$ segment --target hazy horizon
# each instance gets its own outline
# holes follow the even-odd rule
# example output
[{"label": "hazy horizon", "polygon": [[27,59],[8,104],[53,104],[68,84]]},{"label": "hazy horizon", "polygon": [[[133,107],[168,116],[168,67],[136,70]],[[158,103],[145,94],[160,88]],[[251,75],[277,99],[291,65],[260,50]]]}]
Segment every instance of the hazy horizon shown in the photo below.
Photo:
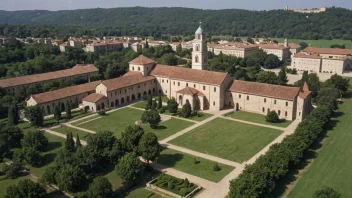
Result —
[{"label": "hazy horizon", "polygon": [[301,0],[292,1],[286,0],[266,0],[264,4],[262,0],[249,0],[237,2],[230,0],[180,0],[176,1],[154,0],[147,1],[135,0],[131,0],[127,1],[123,0],[100,0],[99,2],[95,0],[58,0],[48,3],[49,0],[8,0],[2,3],[1,10],[11,11],[20,10],[49,10],[53,11],[62,10],[89,9],[87,8],[106,8],[129,7],[134,7],[138,6],[145,7],[180,7],[204,9],[235,9],[258,10],[265,10],[282,9],[287,6],[293,9],[304,9],[336,6],[350,9],[352,8],[352,1],[340,0],[309,0],[311,1]]}]

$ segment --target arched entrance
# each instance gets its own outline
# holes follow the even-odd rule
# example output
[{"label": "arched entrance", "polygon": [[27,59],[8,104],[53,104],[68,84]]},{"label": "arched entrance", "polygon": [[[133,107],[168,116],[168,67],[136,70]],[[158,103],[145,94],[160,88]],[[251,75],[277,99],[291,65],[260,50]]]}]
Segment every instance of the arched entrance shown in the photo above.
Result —
[{"label": "arched entrance", "polygon": [[179,97],[179,103],[182,107],[183,103],[183,98],[181,94]]},{"label": "arched entrance", "polygon": [[133,93],[132,95],[132,101],[136,100],[135,99],[135,95]]},{"label": "arched entrance", "polygon": [[121,98],[121,104],[124,104],[124,98]]},{"label": "arched entrance", "polygon": [[103,101],[102,105],[102,109],[105,109],[105,105]]},{"label": "arched entrance", "polygon": [[141,95],[142,94],[138,93],[138,99],[141,99]]},{"label": "arched entrance", "polygon": [[130,96],[127,96],[127,103],[130,102]]},{"label": "arched entrance", "polygon": [[61,111],[65,111],[65,107],[64,103],[61,103]]},{"label": "arched entrance", "polygon": [[50,114],[51,114],[51,110],[49,105],[47,105],[47,113]]},{"label": "arched entrance", "polygon": [[97,106],[97,111],[100,111],[100,105]]},{"label": "arched entrance", "polygon": [[119,100],[117,98],[115,101],[115,106],[118,106],[119,104]]},{"label": "arched entrance", "polygon": [[236,111],[240,110],[239,109],[239,103],[236,103]]},{"label": "arched entrance", "polygon": [[145,92],[144,90],[143,96],[146,96],[147,94],[146,90]]},{"label": "arched entrance", "polygon": [[114,102],[111,102],[111,107],[114,107]]},{"label": "arched entrance", "polygon": [[149,90],[148,93],[148,95],[151,95],[151,90]]}]

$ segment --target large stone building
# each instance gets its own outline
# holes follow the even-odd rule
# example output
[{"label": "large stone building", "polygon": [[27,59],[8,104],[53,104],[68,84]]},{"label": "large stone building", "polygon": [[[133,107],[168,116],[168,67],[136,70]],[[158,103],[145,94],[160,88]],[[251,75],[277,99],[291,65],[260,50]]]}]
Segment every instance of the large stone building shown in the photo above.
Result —
[{"label": "large stone building", "polygon": [[318,9],[292,9],[292,10],[287,7],[289,6],[287,6],[283,9],[286,11],[291,11],[301,13],[308,13],[306,14],[315,13],[319,13],[326,12],[327,8],[326,7],[322,7]]},{"label": "large stone building", "polygon": [[277,56],[280,60],[286,60],[290,58],[290,47],[287,45],[280,45],[273,43],[261,43],[257,45],[259,46],[258,47],[268,54],[272,54]]},{"label": "large stone building", "polygon": [[[200,26],[195,34],[195,39],[193,40],[192,65],[191,69],[187,68],[157,64],[155,61],[142,55],[133,60],[129,64],[129,72],[123,76],[118,78],[102,81],[95,87],[95,91],[82,99],[83,106],[87,107],[93,112],[109,108],[116,108],[140,100],[148,95],[165,95],[169,98],[175,98],[181,108],[188,101],[191,105],[193,109],[217,111],[229,107],[238,110],[248,111],[261,114],[265,114],[269,111],[275,111],[279,114],[280,118],[291,120],[297,119],[302,120],[312,109],[310,92],[307,85],[301,88],[290,87],[235,80],[227,73],[217,72],[207,70],[207,48],[204,32]],[[52,101],[58,101],[59,96],[53,98]],[[29,105],[36,105],[33,101],[26,104]],[[51,101],[45,101],[45,105],[50,105]],[[82,91],[83,95],[92,89]],[[39,97],[34,95],[31,99],[34,100]]]},{"label": "large stone building", "polygon": [[123,43],[124,42],[109,40],[105,40],[103,41],[97,41],[86,45],[85,50],[87,52],[92,52],[100,54],[104,53],[117,51],[124,48]]},{"label": "large stone building", "polygon": [[208,51],[210,51],[214,53],[215,55],[219,55],[220,53],[237,57],[245,58],[251,55],[256,52],[259,48],[259,47],[255,45],[242,43],[236,42],[227,42],[229,43],[220,44],[212,43],[208,44]]},{"label": "large stone building", "polygon": [[39,85],[43,86],[47,82],[58,80],[67,80],[77,78],[83,78],[89,81],[90,75],[97,74],[99,70],[93,65],[77,65],[70,69],[69,69],[52,72],[24,76],[0,80],[0,87],[5,89],[6,93],[18,97],[23,96],[25,89],[32,85]]},{"label": "large stone building", "polygon": [[352,50],[347,49],[327,48],[316,48],[308,47],[301,52],[295,55],[292,60],[292,67],[298,71],[305,71],[317,73],[322,73],[337,74],[341,75],[343,73],[351,66],[351,62]]}]

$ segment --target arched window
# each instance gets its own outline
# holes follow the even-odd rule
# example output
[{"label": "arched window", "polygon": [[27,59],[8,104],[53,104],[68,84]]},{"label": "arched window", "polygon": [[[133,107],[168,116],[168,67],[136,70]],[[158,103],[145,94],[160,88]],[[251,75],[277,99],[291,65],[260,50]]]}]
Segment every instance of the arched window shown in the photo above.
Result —
[{"label": "arched window", "polygon": [[102,109],[105,109],[105,105],[106,104],[102,103]]},{"label": "arched window", "polygon": [[151,95],[151,90],[149,90],[148,93],[148,95]]},{"label": "arched window", "polygon": [[121,104],[124,104],[124,98],[121,98]]},{"label": "arched window", "polygon": [[196,51],[199,51],[200,46],[198,45],[196,45]]},{"label": "arched window", "polygon": [[278,115],[282,114],[281,113],[280,109],[279,111],[278,109]]},{"label": "arched window", "polygon": [[127,102],[130,102],[130,96],[127,96]]},{"label": "arched window", "polygon": [[199,61],[199,57],[197,56],[195,56],[195,63],[198,63]]},{"label": "arched window", "polygon": [[138,71],[140,71],[140,67],[138,67]]},{"label": "arched window", "polygon": [[134,70],[134,66],[133,65],[132,70]]},{"label": "arched window", "polygon": [[179,97],[179,103],[182,107],[183,103],[183,98],[181,94]]},{"label": "arched window", "polygon": [[199,33],[197,36],[197,39],[201,39],[201,35]]},{"label": "arched window", "polygon": [[136,100],[135,99],[135,95],[133,93],[132,95],[132,101]]},{"label": "arched window", "polygon": [[117,98],[115,101],[115,106],[118,106],[119,104],[119,100]]},{"label": "arched window", "polygon": [[47,106],[47,113],[50,114],[51,114],[50,106],[48,104]]},{"label": "arched window", "polygon": [[111,107],[114,107],[114,102],[111,102]]},{"label": "arched window", "polygon": [[138,99],[142,98],[141,97],[141,94],[139,92],[138,94]]}]

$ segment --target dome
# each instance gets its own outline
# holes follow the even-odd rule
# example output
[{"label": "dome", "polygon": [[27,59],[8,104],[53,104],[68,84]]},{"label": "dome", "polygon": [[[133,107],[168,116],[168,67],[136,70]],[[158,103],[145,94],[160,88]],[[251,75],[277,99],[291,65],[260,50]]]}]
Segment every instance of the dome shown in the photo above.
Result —
[{"label": "dome", "polygon": [[199,27],[196,31],[195,33],[198,34],[204,34],[204,32],[202,28],[201,27],[200,25]]}]

